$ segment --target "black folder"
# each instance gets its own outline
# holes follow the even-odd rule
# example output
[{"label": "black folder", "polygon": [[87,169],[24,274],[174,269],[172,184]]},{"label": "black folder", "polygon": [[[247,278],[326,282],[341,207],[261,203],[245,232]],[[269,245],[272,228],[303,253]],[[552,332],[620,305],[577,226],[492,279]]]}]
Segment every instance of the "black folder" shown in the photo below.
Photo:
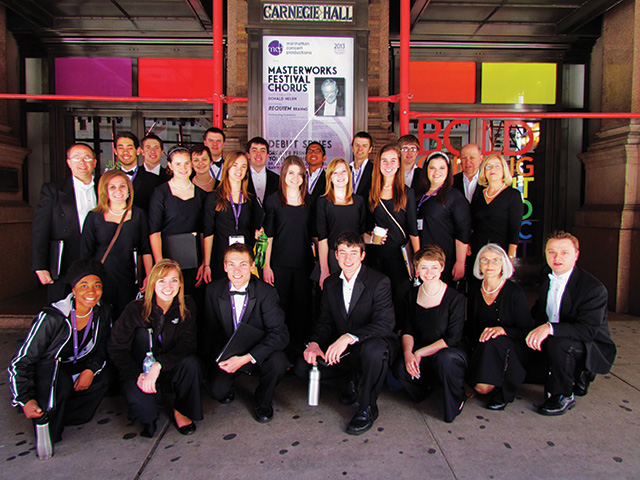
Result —
[{"label": "black folder", "polygon": [[188,269],[198,268],[201,262],[200,247],[200,239],[197,232],[190,232],[181,234],[165,235],[162,236],[163,251],[163,256],[177,262],[183,270]]},{"label": "black folder", "polygon": [[[265,335],[264,331],[245,323],[241,322],[233,334],[216,359],[217,363],[224,361],[234,356],[239,356],[247,354],[250,349],[260,342]],[[250,374],[250,364],[249,364],[242,367],[240,370]]]}]

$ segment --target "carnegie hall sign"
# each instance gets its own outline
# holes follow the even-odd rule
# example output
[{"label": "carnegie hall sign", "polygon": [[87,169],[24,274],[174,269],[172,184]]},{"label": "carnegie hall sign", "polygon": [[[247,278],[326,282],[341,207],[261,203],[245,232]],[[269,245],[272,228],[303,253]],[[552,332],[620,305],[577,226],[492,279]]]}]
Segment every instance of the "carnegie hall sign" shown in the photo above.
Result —
[{"label": "carnegie hall sign", "polygon": [[264,3],[262,9],[263,20],[282,21],[304,21],[339,22],[353,22],[353,5],[340,5],[312,4],[306,3],[302,4],[282,3]]}]

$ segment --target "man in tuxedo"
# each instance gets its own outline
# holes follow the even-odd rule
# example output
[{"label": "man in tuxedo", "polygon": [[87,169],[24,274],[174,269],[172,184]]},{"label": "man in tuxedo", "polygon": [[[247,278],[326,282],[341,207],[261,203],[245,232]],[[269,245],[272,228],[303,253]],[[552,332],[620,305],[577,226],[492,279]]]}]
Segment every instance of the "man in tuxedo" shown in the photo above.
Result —
[{"label": "man in tuxedo", "polygon": [[541,285],[539,298],[531,311],[538,326],[527,335],[526,343],[529,348],[542,353],[548,363],[548,376],[545,387],[546,399],[538,409],[539,414],[550,416],[563,414],[575,406],[575,395],[582,396],[587,395],[589,384],[596,375],[608,373],[616,357],[616,348],[610,336],[607,320],[607,290],[600,281],[576,265],[579,255],[579,243],[577,237],[562,231],[550,234],[545,248],[546,260],[552,272]]},{"label": "man in tuxedo", "polygon": [[142,139],[141,144],[141,151],[143,159],[144,170],[159,177],[160,183],[163,183],[171,179],[172,174],[168,172],[166,167],[162,167],[161,163],[161,159],[164,153],[163,146],[163,142],[156,134],[149,134]]},{"label": "man in tuxedo", "polygon": [[264,203],[264,198],[270,194],[278,191],[279,179],[279,175],[271,171],[266,168],[266,162],[268,158],[269,148],[268,142],[263,137],[254,137],[247,143],[247,147],[249,166],[249,174],[248,191],[259,199],[261,203]]},{"label": "man in tuxedo", "polygon": [[322,82],[320,89],[322,96],[323,97],[316,102],[315,110],[317,116],[345,116],[344,98],[335,79],[329,78]]},{"label": "man in tuxedo", "polygon": [[203,143],[208,147],[211,154],[212,164],[210,168],[210,172],[212,177],[219,181],[224,160],[223,155],[223,150],[226,139],[226,137],[222,129],[216,127],[212,127],[207,129],[204,136]]},{"label": "man in tuxedo", "polygon": [[[212,356],[207,363],[211,366],[210,379],[207,386],[212,397],[224,404],[234,401],[234,378],[240,370],[249,371],[259,377],[259,383],[255,393],[255,403],[254,416],[259,423],[266,423],[273,418],[272,400],[276,386],[283,377],[290,364],[284,351],[289,341],[289,334],[285,322],[285,314],[279,304],[278,296],[275,289],[252,275],[255,264],[252,250],[244,244],[236,243],[227,248],[224,258],[224,268],[228,278],[220,279],[209,284],[206,289],[205,306],[205,351]],[[248,346],[243,354],[238,354],[218,363],[215,360],[241,323],[265,332],[259,342]]]},{"label": "man in tuxedo", "polygon": [[97,180],[93,178],[97,161],[93,150],[87,145],[79,143],[71,146],[67,151],[67,164],[72,173],[71,177],[61,181],[43,184],[38,205],[34,216],[33,225],[32,266],[41,284],[48,285],[48,301],[52,303],[66,297],[68,287],[64,277],[71,264],[79,258],[81,233],[86,214],[97,205]]},{"label": "man in tuxedo", "polygon": [[326,176],[324,168],[324,163],[326,160],[326,152],[324,147],[320,142],[312,141],[307,145],[306,150],[305,160],[307,164],[308,178],[307,186],[308,190],[307,194],[311,200],[312,205],[315,205],[317,198],[325,193],[326,187]]},{"label": "man in tuxedo", "polygon": [[328,278],[324,284],[321,312],[310,339],[309,345],[304,352],[304,360],[309,364],[316,365],[319,357],[330,366],[322,369],[322,374],[346,374],[348,381],[339,400],[341,404],[350,405],[358,401],[359,407],[346,429],[348,434],[359,435],[370,429],[378,416],[377,399],[385,380],[389,366],[399,348],[397,338],[393,333],[395,322],[390,280],[380,273],[363,265],[365,254],[365,245],[361,235],[348,231],[339,235],[336,241],[336,255],[341,271]]},{"label": "man in tuxedo", "polygon": [[366,202],[368,202],[369,194],[371,187],[373,167],[373,162],[368,160],[373,148],[373,139],[369,133],[362,131],[355,134],[352,143],[353,163],[351,164],[353,188],[353,193],[364,197]]},{"label": "man in tuxedo", "polygon": [[404,176],[405,185],[415,190],[416,191],[419,186],[422,169],[417,166],[416,162],[419,150],[420,150],[420,144],[418,140],[414,135],[409,134],[403,136],[398,139],[398,145],[401,151],[401,158]]},{"label": "man in tuxedo", "polygon": [[482,150],[478,145],[470,143],[462,147],[460,156],[462,171],[454,175],[453,187],[462,192],[471,204],[474,197],[481,194],[482,188],[478,188],[479,169],[483,159]]},{"label": "man in tuxedo", "polygon": [[148,213],[149,203],[154,190],[160,184],[160,180],[158,176],[148,172],[144,168],[140,168],[137,163],[137,155],[139,152],[139,142],[137,137],[131,132],[120,132],[115,139],[115,148],[118,161],[118,168],[125,172],[133,184],[134,190],[134,204]]}]

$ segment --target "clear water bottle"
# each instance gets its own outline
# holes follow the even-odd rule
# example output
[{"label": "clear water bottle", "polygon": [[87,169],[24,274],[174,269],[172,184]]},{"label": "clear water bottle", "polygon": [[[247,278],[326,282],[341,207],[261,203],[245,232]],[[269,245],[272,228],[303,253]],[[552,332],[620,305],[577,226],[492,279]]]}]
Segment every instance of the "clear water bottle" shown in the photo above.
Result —
[{"label": "clear water bottle", "polygon": [[53,443],[50,436],[49,421],[48,415],[46,413],[39,418],[35,419],[36,441],[36,452],[39,459],[44,460],[50,459],[54,455],[53,447]]},{"label": "clear water bottle", "polygon": [[308,398],[308,406],[318,406],[320,389],[320,381],[321,375],[317,365],[313,365],[309,373]]},{"label": "clear water bottle", "polygon": [[149,350],[146,354],[146,356],[143,362],[143,373],[148,373],[153,365],[156,361],[153,355],[152,350],[152,342],[153,344],[152,335],[152,329],[150,328],[148,329],[149,335]]}]

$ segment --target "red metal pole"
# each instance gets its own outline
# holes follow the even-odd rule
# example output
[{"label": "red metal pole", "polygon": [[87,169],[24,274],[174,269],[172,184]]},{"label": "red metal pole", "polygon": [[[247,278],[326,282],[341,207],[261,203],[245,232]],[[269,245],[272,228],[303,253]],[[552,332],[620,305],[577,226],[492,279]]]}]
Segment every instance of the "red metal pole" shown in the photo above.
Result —
[{"label": "red metal pole", "polygon": [[214,64],[213,87],[213,126],[223,129],[223,35],[223,0],[213,0],[213,13],[212,17],[213,25],[213,60]]},{"label": "red metal pole", "polygon": [[399,118],[400,136],[405,135],[409,133],[409,74],[410,48],[410,0],[401,0],[400,38],[400,91],[399,95],[400,99],[400,111]]}]

